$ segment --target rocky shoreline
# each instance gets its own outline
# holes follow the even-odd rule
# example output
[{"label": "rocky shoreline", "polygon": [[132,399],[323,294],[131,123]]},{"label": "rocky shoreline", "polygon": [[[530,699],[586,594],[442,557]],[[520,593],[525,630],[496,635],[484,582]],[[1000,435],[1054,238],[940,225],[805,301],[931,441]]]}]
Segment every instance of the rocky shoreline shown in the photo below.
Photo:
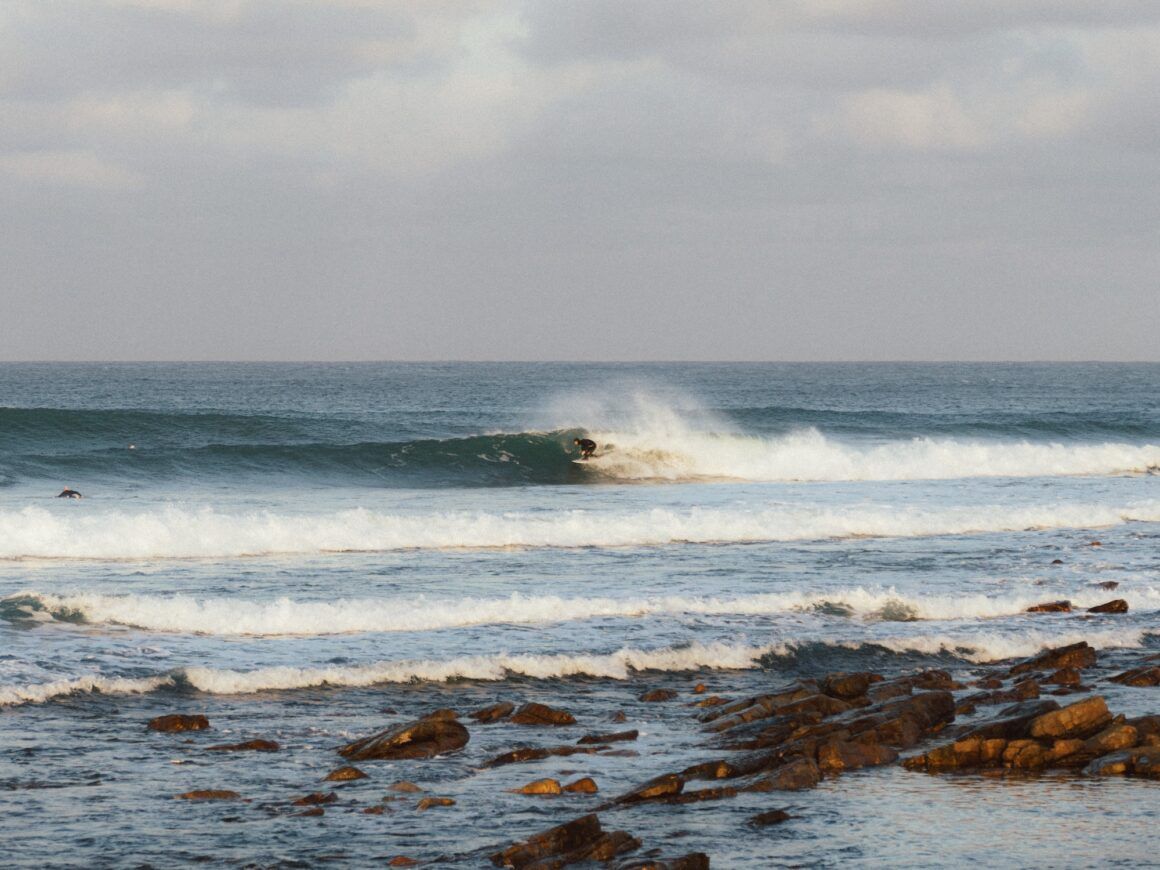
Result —
[{"label": "rocky shoreline", "polygon": [[[503,818],[493,819],[495,847],[463,853],[448,844],[435,855],[390,855],[390,866],[459,864],[543,870],[596,861],[621,870],[694,870],[710,866],[711,852],[674,853],[649,844],[648,815],[634,813],[632,830],[621,830],[616,818],[630,807],[663,814],[668,807],[811,789],[826,779],[864,768],[898,765],[917,776],[929,775],[1127,777],[1160,782],[1160,714],[1129,717],[1109,710],[1105,690],[1124,687],[1146,692],[1160,684],[1160,655],[1145,650],[1128,668],[1113,668],[1087,642],[1047,650],[1027,660],[974,667],[971,682],[957,681],[946,670],[930,669],[907,673],[842,672],[780,684],[771,675],[769,692],[738,697],[728,695],[729,672],[712,672],[713,694],[702,683],[684,691],[660,686],[637,697],[642,704],[681,705],[684,734],[701,761],[678,770],[659,770],[636,786],[609,796],[584,768],[584,758],[636,758],[637,729],[624,727],[624,713],[595,720],[571,698],[557,705],[503,700],[472,710],[439,709],[334,748],[339,765],[316,776],[334,790],[289,795],[279,805],[259,804],[269,812],[317,817],[336,811],[372,816],[402,812],[455,812],[456,802],[425,780],[382,782],[373,802],[341,793],[351,784],[382,779],[393,767],[382,762],[413,760],[433,771],[464,756],[474,736],[510,733],[510,748],[472,763],[475,770],[509,769],[515,777],[509,791],[533,801],[568,799],[566,821],[536,831],[508,830]],[[148,729],[173,734],[213,731],[206,716],[175,713],[150,720]],[[200,749],[209,754],[285,752],[277,742],[256,736],[238,743],[208,743]],[[250,802],[223,781],[220,787],[176,794],[182,800]],[[750,829],[779,825],[793,818],[785,808],[773,806],[745,818]],[[571,758],[571,777],[543,776],[536,762]],[[567,743],[554,736],[568,731]]]}]

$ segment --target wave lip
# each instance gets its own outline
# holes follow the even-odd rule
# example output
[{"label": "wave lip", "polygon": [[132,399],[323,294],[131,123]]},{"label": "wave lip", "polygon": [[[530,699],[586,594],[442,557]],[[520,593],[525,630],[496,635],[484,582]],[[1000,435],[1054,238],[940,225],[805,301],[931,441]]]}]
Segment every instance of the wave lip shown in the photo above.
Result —
[{"label": "wave lip", "polygon": [[362,508],[315,515],[287,515],[268,511],[236,513],[168,507],[158,512],[94,511],[60,513],[36,506],[0,513],[0,559],[81,559],[222,558],[280,554],[370,552],[416,549],[548,548],[657,546],[680,543],[737,543],[836,539],[859,537],[920,537],[1018,531],[1032,529],[1112,527],[1130,521],[1160,522],[1160,499],[1122,506],[1088,504],[958,507],[922,510],[866,506],[831,508],[781,504],[764,508],[659,508],[635,511],[473,512],[463,511],[434,514],[389,513]]},{"label": "wave lip", "polygon": [[[76,594],[63,596],[30,591],[0,599],[0,618],[12,621],[60,621],[133,627],[151,631],[218,636],[316,636],[370,632],[421,632],[500,624],[542,625],[611,617],[633,619],[670,615],[724,616],[729,615],[770,616],[794,613],[821,613],[874,622],[941,621],[1000,618],[1020,615],[1043,598],[1022,593],[1004,596],[903,595],[893,588],[854,588],[811,593],[795,592],[766,593],[734,597],[681,595],[637,598],[539,596],[516,594],[500,598],[430,599],[424,596],[390,599],[343,599],[327,601],[295,601],[286,597],[271,601],[250,601],[227,598],[197,599],[189,596]],[[1124,593],[1132,611],[1160,608],[1160,588],[1146,587]],[[1078,609],[1105,601],[1106,593],[1085,589],[1068,595]]]}]

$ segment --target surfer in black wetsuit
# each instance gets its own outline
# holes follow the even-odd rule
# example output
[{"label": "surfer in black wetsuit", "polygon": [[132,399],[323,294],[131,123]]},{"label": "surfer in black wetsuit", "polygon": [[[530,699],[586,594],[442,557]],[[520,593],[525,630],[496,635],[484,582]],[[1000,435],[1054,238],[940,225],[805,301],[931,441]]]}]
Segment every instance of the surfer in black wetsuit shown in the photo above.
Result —
[{"label": "surfer in black wetsuit", "polygon": [[581,460],[587,460],[593,455],[597,447],[596,443],[592,440],[587,438],[576,438],[573,443],[581,448]]},{"label": "surfer in black wetsuit", "polygon": [[81,493],[66,486],[57,497],[60,498],[67,498],[78,499],[82,498]]}]

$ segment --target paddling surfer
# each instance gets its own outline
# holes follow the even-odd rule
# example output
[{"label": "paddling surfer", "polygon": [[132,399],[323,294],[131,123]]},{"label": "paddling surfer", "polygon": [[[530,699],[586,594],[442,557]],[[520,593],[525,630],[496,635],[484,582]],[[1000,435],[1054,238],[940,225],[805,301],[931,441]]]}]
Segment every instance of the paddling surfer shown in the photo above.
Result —
[{"label": "paddling surfer", "polygon": [[576,438],[573,443],[580,447],[581,455],[580,457],[583,461],[589,459],[595,452],[597,445],[593,440],[586,438]]},{"label": "paddling surfer", "polygon": [[66,486],[57,497],[62,498],[80,499],[83,497],[81,493]]}]

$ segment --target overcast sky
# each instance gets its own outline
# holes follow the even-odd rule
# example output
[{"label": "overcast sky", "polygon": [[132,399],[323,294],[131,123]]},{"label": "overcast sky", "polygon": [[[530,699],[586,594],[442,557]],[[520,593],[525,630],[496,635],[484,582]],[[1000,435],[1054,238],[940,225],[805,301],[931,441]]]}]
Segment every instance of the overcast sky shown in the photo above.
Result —
[{"label": "overcast sky", "polygon": [[0,5],[0,359],[468,359],[855,359],[1160,359],[1160,3],[1139,0],[852,0],[453,2],[438,0],[4,0]]}]

